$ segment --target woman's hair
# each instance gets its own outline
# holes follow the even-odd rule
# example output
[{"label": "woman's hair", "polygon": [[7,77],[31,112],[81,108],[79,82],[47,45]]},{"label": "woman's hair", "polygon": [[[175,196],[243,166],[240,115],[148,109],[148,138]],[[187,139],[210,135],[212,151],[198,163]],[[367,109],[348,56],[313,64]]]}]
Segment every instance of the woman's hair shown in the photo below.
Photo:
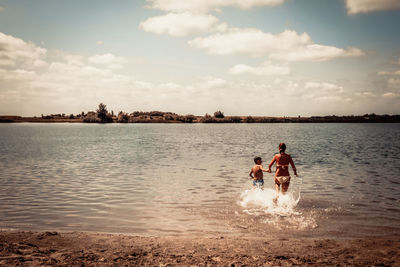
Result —
[{"label": "woman's hair", "polygon": [[286,148],[286,147],[285,143],[280,143],[279,146],[279,151],[281,154],[285,152]]}]

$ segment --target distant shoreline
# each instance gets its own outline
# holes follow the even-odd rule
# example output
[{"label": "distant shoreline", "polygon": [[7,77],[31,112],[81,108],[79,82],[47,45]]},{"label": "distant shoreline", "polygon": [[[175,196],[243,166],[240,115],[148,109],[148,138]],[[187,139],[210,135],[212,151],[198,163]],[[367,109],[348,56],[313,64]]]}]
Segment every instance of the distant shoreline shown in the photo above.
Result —
[{"label": "distant shoreline", "polygon": [[[210,116],[178,115],[170,116],[168,117],[157,114],[157,116],[147,115],[143,115],[135,117],[133,116],[123,120],[116,116],[112,116],[108,123],[400,123],[400,115],[374,115],[376,114],[359,116],[326,116],[296,117],[277,117],[255,116],[225,116],[222,118],[218,118]],[[0,116],[0,123],[20,123],[24,122],[35,123],[100,123],[96,117],[86,118],[88,117],[76,117],[72,118],[61,116],[28,117],[16,116]]]}]

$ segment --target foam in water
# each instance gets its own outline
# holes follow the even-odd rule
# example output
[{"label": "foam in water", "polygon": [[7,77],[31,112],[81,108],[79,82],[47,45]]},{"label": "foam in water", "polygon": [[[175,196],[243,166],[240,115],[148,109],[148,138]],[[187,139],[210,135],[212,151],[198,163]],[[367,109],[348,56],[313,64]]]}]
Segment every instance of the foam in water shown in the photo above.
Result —
[{"label": "foam in water", "polygon": [[246,190],[241,194],[239,204],[244,208],[244,212],[253,215],[267,214],[276,215],[287,216],[292,214],[296,214],[294,209],[298,203],[300,199],[300,194],[298,194],[298,197],[295,197],[293,192],[289,192],[285,194],[277,194],[275,190],[271,189],[252,189],[250,190]]},{"label": "foam in water", "polygon": [[301,183],[303,182],[299,178],[292,186],[286,194],[277,194],[275,190],[270,188],[266,188],[263,190],[257,188],[243,191],[240,196],[238,203],[243,209],[243,213],[250,215],[262,224],[267,224],[274,227],[277,231],[286,230],[307,230],[316,228],[318,226],[313,214],[308,213],[304,214],[296,208],[296,207],[300,200]]}]

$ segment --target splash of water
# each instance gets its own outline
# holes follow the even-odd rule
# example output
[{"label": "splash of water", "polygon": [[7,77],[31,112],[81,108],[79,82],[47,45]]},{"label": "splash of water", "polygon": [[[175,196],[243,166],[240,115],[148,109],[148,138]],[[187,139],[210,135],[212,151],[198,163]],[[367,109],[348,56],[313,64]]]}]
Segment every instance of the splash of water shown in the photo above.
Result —
[{"label": "splash of water", "polygon": [[296,197],[294,192],[289,192],[286,194],[277,194],[275,190],[271,189],[267,189],[263,190],[259,189],[252,189],[250,190],[246,190],[241,194],[239,204],[244,208],[244,212],[253,215],[257,215],[266,214],[286,216],[293,214],[296,214],[295,208],[300,200],[300,193]]},{"label": "splash of water", "polygon": [[246,190],[241,193],[238,203],[243,209],[244,213],[252,216],[257,221],[263,224],[267,224],[274,227],[277,231],[286,230],[307,230],[316,228],[318,225],[313,215],[309,213],[305,214],[296,208],[300,200],[300,196],[302,181],[302,179],[296,179],[292,184],[290,190],[285,194],[277,194],[275,190],[268,188],[263,189],[265,190],[257,189]]}]

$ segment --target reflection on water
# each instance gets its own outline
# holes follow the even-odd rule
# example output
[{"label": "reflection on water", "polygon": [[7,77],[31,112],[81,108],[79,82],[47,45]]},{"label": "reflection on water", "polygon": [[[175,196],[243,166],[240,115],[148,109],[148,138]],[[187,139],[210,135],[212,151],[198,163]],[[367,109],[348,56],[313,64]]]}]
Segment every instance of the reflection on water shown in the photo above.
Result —
[{"label": "reflection on water", "polygon": [[[78,124],[0,124],[0,228],[44,230],[50,229],[63,230],[118,232],[148,235],[177,234],[252,234],[316,236],[388,234],[399,231],[400,219],[400,124],[226,124],[220,125],[198,124],[124,124],[100,125]],[[302,178],[293,178],[288,194],[280,197],[274,204],[273,175],[265,174],[265,191],[252,190],[248,174],[255,156],[263,157],[264,165],[268,163],[282,140],[286,143]]]}]

